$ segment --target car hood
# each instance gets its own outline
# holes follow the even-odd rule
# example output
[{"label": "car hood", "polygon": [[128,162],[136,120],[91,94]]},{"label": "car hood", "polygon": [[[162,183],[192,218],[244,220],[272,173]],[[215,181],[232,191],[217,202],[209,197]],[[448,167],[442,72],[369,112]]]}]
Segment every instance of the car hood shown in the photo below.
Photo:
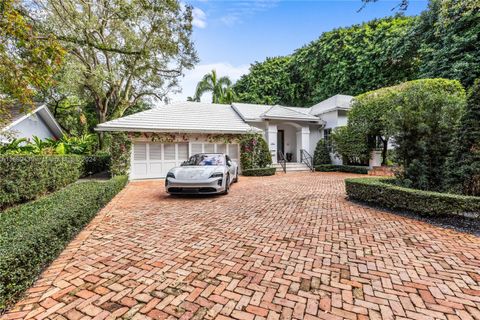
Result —
[{"label": "car hood", "polygon": [[215,172],[219,172],[223,173],[224,171],[223,166],[183,166],[181,167],[177,167],[170,170],[175,176],[176,179],[183,180],[199,180],[208,179]]}]

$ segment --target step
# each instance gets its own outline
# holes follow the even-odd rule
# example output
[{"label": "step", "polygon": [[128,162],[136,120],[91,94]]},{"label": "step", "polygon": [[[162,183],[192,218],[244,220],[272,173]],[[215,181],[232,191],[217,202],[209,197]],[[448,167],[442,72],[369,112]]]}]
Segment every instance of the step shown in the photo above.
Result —
[{"label": "step", "polygon": [[[302,163],[298,163],[290,162],[291,163],[286,163],[286,171],[289,172],[309,171],[310,171],[310,169],[306,164]],[[276,163],[276,164],[272,165],[277,169],[278,172],[282,172],[283,170],[283,168],[281,164]]]}]

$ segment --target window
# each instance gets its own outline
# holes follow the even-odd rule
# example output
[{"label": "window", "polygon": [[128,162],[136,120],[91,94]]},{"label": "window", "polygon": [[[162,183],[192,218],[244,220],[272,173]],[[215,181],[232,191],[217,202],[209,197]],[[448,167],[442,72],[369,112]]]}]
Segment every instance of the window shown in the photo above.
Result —
[{"label": "window", "polygon": [[323,131],[324,135],[324,139],[326,142],[330,142],[330,138],[332,130],[331,128],[327,129],[324,129]]},{"label": "window", "polygon": [[331,137],[332,129],[330,128],[328,129],[324,129],[323,132],[325,142],[329,151],[332,152],[332,148]]}]

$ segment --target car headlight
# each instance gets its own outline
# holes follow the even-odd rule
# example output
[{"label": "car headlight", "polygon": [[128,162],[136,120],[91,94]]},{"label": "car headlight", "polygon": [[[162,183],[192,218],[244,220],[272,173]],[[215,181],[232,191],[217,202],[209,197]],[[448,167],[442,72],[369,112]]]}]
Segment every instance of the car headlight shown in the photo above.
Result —
[{"label": "car headlight", "polygon": [[173,172],[168,172],[166,177],[169,178],[175,178],[175,176]]},{"label": "car headlight", "polygon": [[219,172],[217,172],[213,173],[210,177],[211,178],[223,178],[223,173]]}]

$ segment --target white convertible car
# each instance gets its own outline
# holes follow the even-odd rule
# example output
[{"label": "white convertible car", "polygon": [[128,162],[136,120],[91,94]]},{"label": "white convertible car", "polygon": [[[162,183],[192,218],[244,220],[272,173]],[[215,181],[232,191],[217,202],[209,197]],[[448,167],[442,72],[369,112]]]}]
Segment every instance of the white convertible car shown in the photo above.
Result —
[{"label": "white convertible car", "polygon": [[170,194],[227,194],[231,184],[238,181],[238,165],[230,159],[229,156],[222,153],[201,153],[192,156],[179,167],[172,168],[168,173],[165,180],[165,184],[166,192]]}]

